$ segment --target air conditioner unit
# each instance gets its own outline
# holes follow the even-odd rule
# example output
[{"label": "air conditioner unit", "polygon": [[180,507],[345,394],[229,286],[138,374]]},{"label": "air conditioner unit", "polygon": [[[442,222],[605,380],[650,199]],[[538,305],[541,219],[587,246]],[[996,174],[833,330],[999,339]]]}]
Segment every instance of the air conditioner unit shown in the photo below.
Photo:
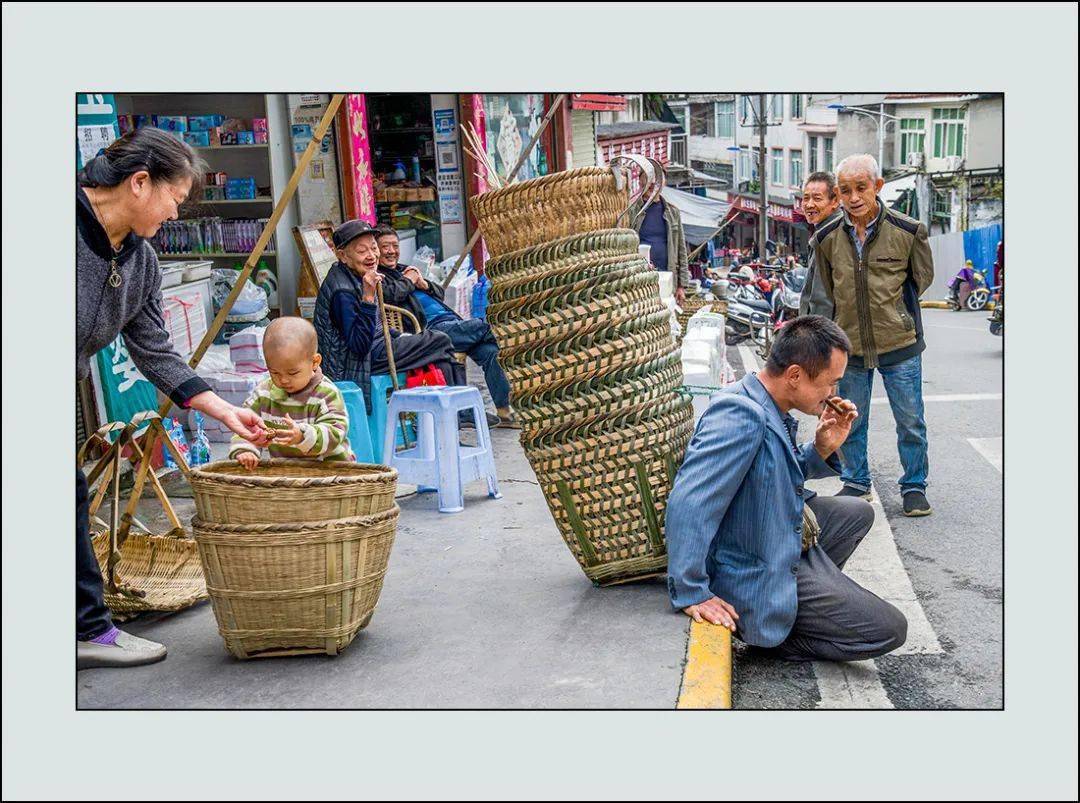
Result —
[{"label": "air conditioner unit", "polygon": [[906,154],[906,164],[910,167],[921,168],[924,163],[924,154],[920,151],[914,151]]},{"label": "air conditioner unit", "polygon": [[962,167],[963,160],[960,156],[949,156],[945,160],[946,171],[957,171]]}]

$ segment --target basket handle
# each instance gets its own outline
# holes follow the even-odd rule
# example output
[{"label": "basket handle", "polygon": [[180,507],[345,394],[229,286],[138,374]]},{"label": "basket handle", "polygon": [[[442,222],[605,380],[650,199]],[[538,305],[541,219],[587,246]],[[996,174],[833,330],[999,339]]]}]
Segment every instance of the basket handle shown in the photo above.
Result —
[{"label": "basket handle", "polygon": [[[630,198],[628,205],[616,218],[614,227],[619,228],[619,223],[637,202],[648,196],[647,202],[643,204],[634,218],[628,221],[628,225],[633,227],[651,204],[658,199],[665,183],[665,175],[663,166],[658,160],[633,153],[616,155],[610,161],[617,189],[621,190],[624,182],[628,178],[633,166],[638,166],[644,180],[638,194]],[[625,162],[626,176],[622,172],[623,166]]]}]

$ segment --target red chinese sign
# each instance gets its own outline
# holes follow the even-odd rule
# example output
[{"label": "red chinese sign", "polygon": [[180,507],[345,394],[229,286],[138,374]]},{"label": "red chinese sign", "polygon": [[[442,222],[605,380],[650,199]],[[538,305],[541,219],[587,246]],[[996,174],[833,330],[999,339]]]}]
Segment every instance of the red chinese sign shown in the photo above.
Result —
[{"label": "red chinese sign", "polygon": [[371,170],[370,146],[368,137],[365,95],[360,94],[347,94],[346,101],[348,128],[348,143],[352,164],[352,176],[354,188],[354,206],[352,213],[354,217],[375,225],[377,219],[374,201],[373,178]]},{"label": "red chinese sign", "polygon": [[627,107],[627,102],[625,96],[621,95],[586,93],[571,93],[571,108],[579,110],[608,111],[624,111]]}]

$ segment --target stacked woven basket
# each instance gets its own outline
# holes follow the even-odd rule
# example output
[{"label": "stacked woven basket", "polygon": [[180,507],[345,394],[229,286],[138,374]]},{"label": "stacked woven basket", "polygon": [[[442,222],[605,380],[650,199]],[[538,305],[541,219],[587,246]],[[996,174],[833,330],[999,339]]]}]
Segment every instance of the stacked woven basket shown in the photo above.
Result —
[{"label": "stacked woven basket", "polygon": [[585,168],[554,174],[481,195],[473,206],[492,259],[485,266],[491,286],[488,319],[500,347],[499,359],[511,383],[512,401],[522,423],[522,444],[564,540],[589,578],[602,585],[663,573],[667,563],[663,531],[665,501],[693,429],[691,397],[680,390],[682,375],[678,349],[671,337],[669,313],[660,300],[657,275],[638,253],[638,237],[632,229],[613,228],[630,203],[625,180],[617,168]]},{"label": "stacked woven basket", "polygon": [[198,514],[192,525],[217,623],[230,653],[239,658],[321,653],[336,655],[369,623],[380,594],[399,515],[394,499],[398,472],[387,467],[352,463],[283,459],[265,461],[252,473],[232,461],[210,464],[190,474]]}]

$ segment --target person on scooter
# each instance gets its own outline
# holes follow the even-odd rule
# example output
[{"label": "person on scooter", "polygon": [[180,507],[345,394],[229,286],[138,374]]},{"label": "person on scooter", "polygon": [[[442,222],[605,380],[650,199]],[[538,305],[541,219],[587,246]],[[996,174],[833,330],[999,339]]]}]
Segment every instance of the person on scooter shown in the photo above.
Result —
[{"label": "person on scooter", "polygon": [[974,269],[973,261],[969,259],[965,262],[965,267],[960,270],[949,285],[950,299],[954,311],[961,311],[964,307],[960,293],[965,284],[967,285],[967,293],[964,298],[974,289],[982,284],[981,278]]}]

